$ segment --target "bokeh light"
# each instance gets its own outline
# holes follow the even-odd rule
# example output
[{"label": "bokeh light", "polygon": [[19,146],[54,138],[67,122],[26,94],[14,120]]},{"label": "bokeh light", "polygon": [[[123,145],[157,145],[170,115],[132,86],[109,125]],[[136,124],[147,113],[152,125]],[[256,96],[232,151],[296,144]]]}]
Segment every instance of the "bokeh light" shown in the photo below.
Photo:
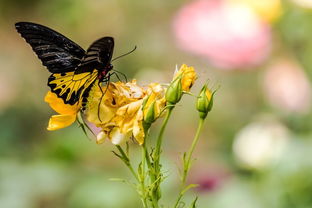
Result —
[{"label": "bokeh light", "polygon": [[267,58],[271,47],[271,34],[269,26],[262,22],[252,10],[247,7],[240,4],[229,4],[223,1],[215,0],[209,1],[202,0],[192,2],[182,8],[177,15],[174,24],[174,31],[177,37],[179,45],[184,49],[207,58],[211,63],[217,67],[228,69],[246,68],[259,65]]},{"label": "bokeh light", "polygon": [[[103,36],[113,36],[115,40],[114,58],[138,46],[135,52],[113,62],[114,69],[126,74],[128,80],[136,79],[142,85],[152,82],[170,83],[176,65],[186,64],[194,67],[198,73],[198,79],[191,91],[196,96],[186,95],[182,98],[181,106],[176,107],[165,133],[162,160],[167,183],[163,186],[163,197],[160,204],[171,204],[179,185],[179,176],[176,167],[181,168],[180,155],[189,148],[198,123],[198,116],[195,106],[195,98],[205,82],[214,89],[218,89],[214,99],[214,108],[208,115],[199,143],[194,152],[195,158],[188,182],[200,184],[197,188],[190,190],[184,199],[187,203],[191,202],[195,195],[199,195],[198,208],[223,208],[241,207],[252,208],[305,208],[312,207],[311,193],[312,189],[312,112],[311,108],[312,48],[312,4],[310,0],[248,0],[134,1],[64,0],[1,0],[0,5],[0,154],[0,207],[8,208],[67,207],[72,208],[105,207],[114,208],[129,207],[138,208],[142,204],[130,186],[109,179],[114,178],[132,178],[130,174],[119,159],[111,153],[115,148],[109,141],[97,146],[92,135],[85,136],[77,124],[64,129],[51,132],[46,130],[50,116],[55,114],[43,99],[49,89],[46,85],[50,74],[15,30],[14,23],[21,21],[29,21],[39,23],[55,29],[85,48],[93,41]],[[132,141],[129,146],[135,162],[141,157],[141,149]],[[161,123],[160,118],[150,133],[150,142],[155,142],[155,135]],[[94,131],[99,130],[92,125]]]}]

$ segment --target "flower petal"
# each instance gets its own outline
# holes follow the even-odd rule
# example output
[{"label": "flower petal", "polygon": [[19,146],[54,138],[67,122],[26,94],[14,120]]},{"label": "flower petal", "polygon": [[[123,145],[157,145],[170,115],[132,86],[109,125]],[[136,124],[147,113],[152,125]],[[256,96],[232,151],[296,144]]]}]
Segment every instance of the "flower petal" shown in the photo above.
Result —
[{"label": "flower petal", "polygon": [[98,144],[102,144],[107,138],[108,140],[108,138],[107,134],[103,131],[101,131],[98,135],[97,133],[96,142]]},{"label": "flower petal", "polygon": [[130,139],[131,135],[131,132],[129,132],[125,134],[121,133],[120,129],[116,127],[117,128],[112,128],[114,129],[110,132],[109,137],[112,143],[116,145],[120,145],[121,144],[127,140]]},{"label": "flower petal", "polygon": [[51,131],[56,130],[70,126],[71,124],[75,122],[76,118],[76,115],[54,115],[50,118],[49,123],[47,129],[47,130]]},{"label": "flower petal", "polygon": [[77,104],[75,105],[71,105],[63,103],[65,102],[60,98],[58,98],[56,94],[49,91],[46,95],[44,100],[48,103],[53,110],[60,114],[65,114],[67,115],[72,114],[72,115],[76,114],[79,110],[81,106]]},{"label": "flower petal", "polygon": [[196,71],[195,73],[194,67],[189,67],[185,64],[183,64],[180,69],[181,73],[183,74],[182,79],[182,88],[183,90],[188,92],[194,83],[197,78]]},{"label": "flower petal", "polygon": [[145,133],[144,134],[143,119],[143,112],[141,111],[139,111],[133,125],[133,135],[137,142],[141,145],[144,143]]}]

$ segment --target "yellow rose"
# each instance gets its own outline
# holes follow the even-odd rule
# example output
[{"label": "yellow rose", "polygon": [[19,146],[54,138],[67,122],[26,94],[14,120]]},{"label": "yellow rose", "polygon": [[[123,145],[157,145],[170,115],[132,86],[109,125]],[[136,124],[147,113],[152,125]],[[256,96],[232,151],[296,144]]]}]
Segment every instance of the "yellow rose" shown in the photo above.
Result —
[{"label": "yellow rose", "polygon": [[[147,87],[142,87],[138,85],[134,79],[132,82],[124,83],[121,82],[111,83],[107,86],[103,86],[101,90],[97,87],[90,91],[90,93],[86,107],[87,120],[95,124],[103,130],[97,135],[97,143],[101,143],[108,139],[114,144],[120,144],[125,141],[126,141],[133,135],[139,144],[143,144],[145,135],[143,125],[143,121],[146,116],[146,109],[150,109],[151,103],[154,103],[153,108],[155,116],[159,116],[161,109],[165,105],[164,94],[165,89],[158,84],[154,83],[151,84]],[[106,94],[101,94],[103,90]],[[152,118],[156,120],[156,117]]]},{"label": "yellow rose", "polygon": [[189,92],[191,87],[192,87],[194,83],[197,78],[197,75],[194,69],[194,67],[189,67],[185,64],[183,64],[178,71],[176,68],[176,71],[174,75],[174,79],[175,79],[180,75],[182,75],[181,84],[182,82],[182,90],[188,92]]},{"label": "yellow rose", "polygon": [[174,77],[168,88],[166,92],[166,96],[165,96],[167,101],[170,105],[174,105],[180,101],[184,92],[189,92],[194,83],[197,78],[197,75],[193,67],[189,67],[185,64],[183,64],[178,71],[177,67],[176,70],[174,74]]}]

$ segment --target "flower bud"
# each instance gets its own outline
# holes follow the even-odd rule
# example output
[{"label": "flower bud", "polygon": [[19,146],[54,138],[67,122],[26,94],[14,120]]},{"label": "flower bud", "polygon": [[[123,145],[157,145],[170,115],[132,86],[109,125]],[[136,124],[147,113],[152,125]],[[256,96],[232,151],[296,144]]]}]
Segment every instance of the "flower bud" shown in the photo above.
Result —
[{"label": "flower bud", "polygon": [[201,91],[197,100],[196,107],[199,112],[200,118],[205,119],[208,113],[209,112],[211,111],[213,104],[213,96],[215,92],[212,93],[205,84],[201,90]]},{"label": "flower bud", "polygon": [[194,83],[197,78],[197,75],[195,71],[194,67],[190,67],[185,64],[183,64],[178,71],[177,67],[176,70],[174,74],[174,79],[181,75],[182,75],[181,81],[182,85],[182,90],[186,92],[189,92],[191,87],[192,87]]},{"label": "flower bud", "polygon": [[173,105],[179,102],[182,97],[183,92],[182,87],[182,74],[181,74],[173,81],[171,83],[168,88],[166,92],[165,98],[168,103]]},{"label": "flower bud", "polygon": [[151,104],[147,106],[147,105],[143,107],[144,109],[144,122],[148,124],[152,124],[156,119],[155,105],[156,101],[154,100]]}]

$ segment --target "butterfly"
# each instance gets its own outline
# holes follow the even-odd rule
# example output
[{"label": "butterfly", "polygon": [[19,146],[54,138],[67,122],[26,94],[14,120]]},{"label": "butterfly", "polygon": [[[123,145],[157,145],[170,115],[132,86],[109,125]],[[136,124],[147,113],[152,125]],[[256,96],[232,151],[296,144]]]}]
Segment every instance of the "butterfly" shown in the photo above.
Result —
[{"label": "butterfly", "polygon": [[53,93],[63,100],[65,104],[73,105],[82,104],[86,101],[89,91],[94,85],[109,81],[110,74],[109,73],[113,68],[111,63],[114,47],[114,39],[111,37],[103,37],[92,43],[86,51],[77,44],[61,34],[45,26],[39,24],[28,22],[19,22],[15,24],[15,28],[31,47],[48,71],[52,73],[48,79],[48,85]]}]

